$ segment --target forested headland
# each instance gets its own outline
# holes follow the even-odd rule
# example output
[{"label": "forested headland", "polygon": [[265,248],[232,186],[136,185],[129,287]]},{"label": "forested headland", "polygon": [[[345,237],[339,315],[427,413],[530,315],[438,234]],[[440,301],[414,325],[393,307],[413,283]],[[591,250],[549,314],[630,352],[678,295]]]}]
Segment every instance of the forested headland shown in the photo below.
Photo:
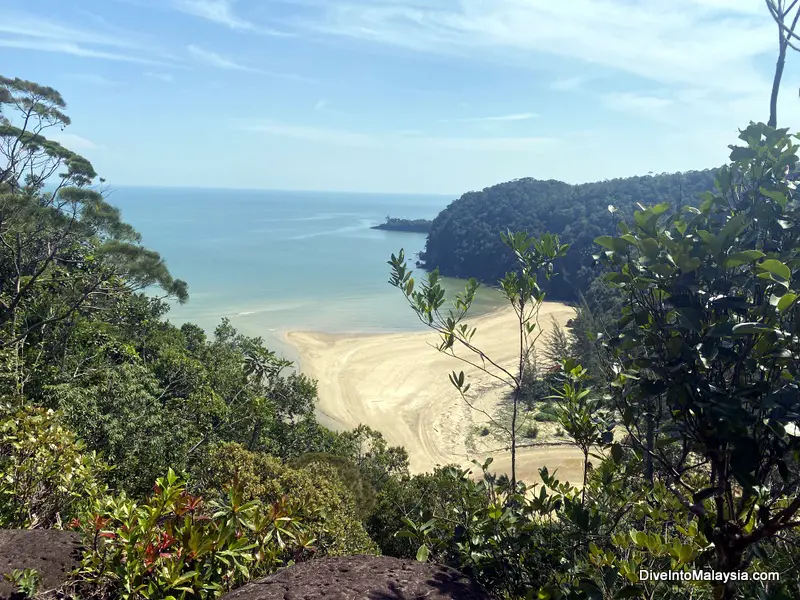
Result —
[{"label": "forested headland", "polygon": [[399,218],[387,216],[385,222],[372,227],[372,229],[421,233],[428,233],[431,228],[432,221],[427,219],[411,219]]},{"label": "forested headland", "polygon": [[638,204],[646,206],[667,202],[674,208],[695,204],[700,193],[714,191],[715,169],[682,173],[641,176],[575,185],[553,180],[519,179],[464,194],[445,208],[432,222],[424,251],[420,253],[420,266],[427,269],[438,268],[443,276],[465,278],[474,277],[484,283],[494,284],[514,265],[514,256],[501,241],[500,234],[509,231],[523,231],[536,236],[546,232],[558,235],[564,243],[570,244],[569,251],[559,263],[559,275],[549,283],[550,299],[576,301],[581,290],[586,290],[597,272],[592,257],[596,252],[594,241],[598,236],[612,234],[621,220],[630,220]]}]

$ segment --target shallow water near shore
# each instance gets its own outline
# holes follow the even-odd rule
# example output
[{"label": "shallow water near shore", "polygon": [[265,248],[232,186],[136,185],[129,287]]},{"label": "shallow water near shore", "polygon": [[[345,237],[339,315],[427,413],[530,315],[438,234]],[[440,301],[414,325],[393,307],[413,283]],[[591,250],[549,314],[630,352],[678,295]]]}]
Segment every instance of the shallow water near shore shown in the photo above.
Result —
[{"label": "shallow water near shore", "polygon": [[[283,340],[283,332],[295,330],[370,333],[410,331],[423,329],[399,291],[388,285],[390,255],[404,249],[410,267],[425,244],[426,235],[370,229],[388,216],[407,218],[433,218],[454,198],[446,196],[162,188],[129,188],[114,189],[108,200],[122,210],[123,218],[141,232],[144,244],[162,254],[174,276],[189,282],[190,302],[173,306],[167,318],[174,323],[194,322],[210,332],[226,317],[245,334],[262,336],[269,347],[296,361],[296,351]],[[485,313],[501,305],[500,293],[485,288],[476,299],[475,314]],[[447,290],[459,291],[465,282],[446,280]]]}]

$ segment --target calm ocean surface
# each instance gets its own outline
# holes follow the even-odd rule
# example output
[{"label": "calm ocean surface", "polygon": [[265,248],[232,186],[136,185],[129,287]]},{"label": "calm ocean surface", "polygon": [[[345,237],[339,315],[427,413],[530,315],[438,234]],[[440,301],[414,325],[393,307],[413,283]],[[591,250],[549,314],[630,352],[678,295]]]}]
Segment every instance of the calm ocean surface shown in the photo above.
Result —
[{"label": "calm ocean surface", "polygon": [[[420,330],[421,326],[399,291],[388,285],[389,267],[385,262],[402,247],[410,259],[425,247],[425,235],[369,229],[388,215],[407,218],[434,218],[454,197],[434,196],[232,190],[149,188],[116,188],[108,200],[122,210],[123,218],[141,232],[144,244],[161,253],[174,276],[189,282],[190,301],[184,306],[175,305],[167,316],[173,323],[194,322],[210,332],[225,316],[245,334],[263,336],[269,346],[294,359],[292,351],[280,342],[280,332],[287,330],[315,330],[329,332],[370,332]],[[499,305],[499,295],[487,291],[480,298],[479,311]],[[464,282],[451,281],[454,291]]]}]

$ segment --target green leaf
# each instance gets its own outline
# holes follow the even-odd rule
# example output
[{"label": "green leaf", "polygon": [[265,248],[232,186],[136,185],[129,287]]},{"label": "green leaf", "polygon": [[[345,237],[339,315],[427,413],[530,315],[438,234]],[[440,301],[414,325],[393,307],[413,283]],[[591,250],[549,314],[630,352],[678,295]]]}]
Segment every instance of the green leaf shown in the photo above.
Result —
[{"label": "green leaf", "polygon": [[759,268],[778,277],[783,281],[787,281],[791,279],[791,270],[781,261],[774,259],[768,259],[759,264]]},{"label": "green leaf", "polygon": [[787,205],[787,198],[786,194],[780,191],[776,190],[768,190],[761,186],[760,191],[763,195],[768,197],[775,201],[777,204],[783,208]]},{"label": "green leaf", "polygon": [[752,263],[764,257],[765,253],[755,250],[746,250],[748,251],[737,252],[730,255],[724,260],[724,267],[729,268]]},{"label": "green leaf", "polygon": [[416,560],[420,562],[427,562],[429,555],[429,548],[424,544],[419,547],[419,548],[416,554]]},{"label": "green leaf", "polygon": [[793,293],[785,293],[780,299],[777,304],[777,307],[780,312],[784,312],[790,308],[797,300],[797,294]]},{"label": "green leaf", "polygon": [[762,333],[775,331],[776,330],[772,327],[762,323],[751,322],[737,324],[732,328],[732,333],[737,335],[760,334]]}]

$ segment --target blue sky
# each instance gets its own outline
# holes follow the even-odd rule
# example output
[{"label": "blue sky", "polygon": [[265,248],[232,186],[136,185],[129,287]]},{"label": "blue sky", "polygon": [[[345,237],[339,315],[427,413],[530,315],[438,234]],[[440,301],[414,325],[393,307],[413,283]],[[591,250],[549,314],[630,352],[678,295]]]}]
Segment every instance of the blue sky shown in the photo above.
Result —
[{"label": "blue sky", "polygon": [[[457,194],[519,177],[553,178],[573,182],[713,166],[723,163],[738,129],[752,120],[766,120],[778,31],[760,0],[168,0],[3,0],[0,10],[0,51],[4,74],[51,85],[64,94],[74,124],[58,136],[63,143],[88,157],[110,184],[439,193]],[[789,54],[778,124],[794,128],[800,121],[797,56]]]}]

